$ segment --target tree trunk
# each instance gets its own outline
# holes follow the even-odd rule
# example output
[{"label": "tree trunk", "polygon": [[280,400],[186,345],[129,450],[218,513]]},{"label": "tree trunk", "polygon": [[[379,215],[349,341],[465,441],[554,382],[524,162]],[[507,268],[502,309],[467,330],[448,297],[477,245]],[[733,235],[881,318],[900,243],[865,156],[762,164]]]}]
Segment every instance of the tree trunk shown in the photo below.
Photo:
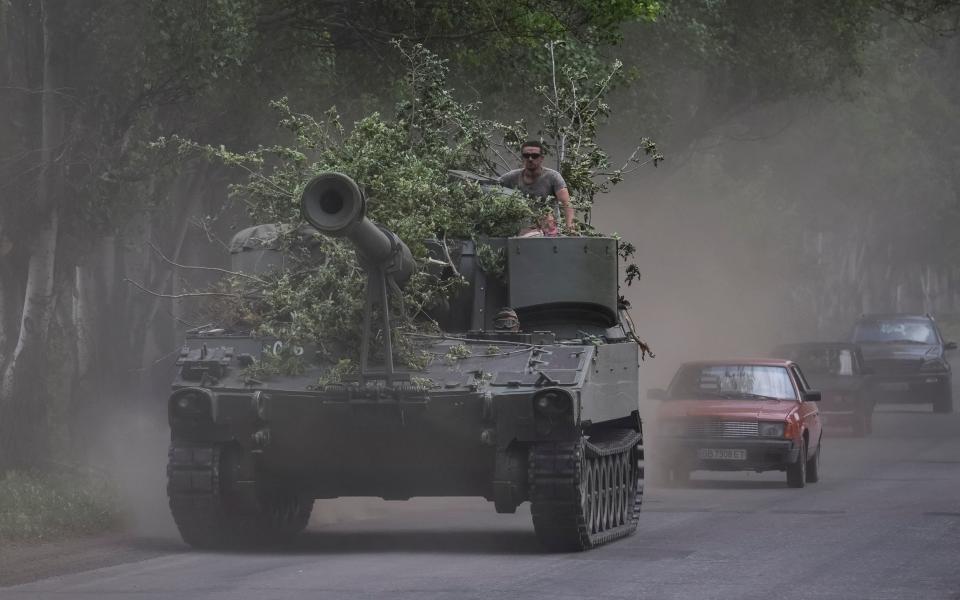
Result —
[{"label": "tree trunk", "polygon": [[43,413],[43,407],[38,405],[40,387],[46,338],[54,310],[54,272],[58,223],[58,211],[51,209],[46,223],[36,240],[36,245],[30,260],[24,304],[17,341],[0,383],[0,458],[10,466],[23,466],[31,464],[37,458],[37,429]]},{"label": "tree trunk", "polygon": [[76,329],[76,345],[77,371],[79,379],[84,379],[92,370],[94,364],[93,329],[95,321],[91,306],[93,302],[89,270],[87,265],[79,265],[75,267],[74,278],[75,293],[72,308],[73,322]]},{"label": "tree trunk", "polygon": [[[172,202],[176,208],[170,212],[175,217],[168,230],[172,232],[172,244],[166,244],[156,241],[161,249],[169,248],[167,256],[175,262],[181,262],[182,251],[186,238],[191,216],[199,205],[196,199],[198,192],[205,183],[206,169],[202,168],[188,176],[187,181],[175,186],[174,196]],[[165,319],[159,323],[155,322],[162,303],[168,303],[172,307],[177,301],[155,296],[151,298],[144,319],[138,319],[144,326],[143,334],[155,341],[169,337],[156,331],[157,327],[167,328],[169,322]],[[172,282],[175,278],[174,266],[164,263],[159,266],[158,276],[154,281],[153,291],[172,293]],[[147,374],[157,354],[146,344],[141,344],[142,352],[140,363],[143,374]],[[155,257],[153,264],[158,264]]]},{"label": "tree trunk", "polygon": [[71,430],[71,416],[81,398],[76,385],[78,374],[77,340],[79,331],[74,317],[75,311],[74,305],[76,292],[74,267],[64,268],[58,265],[54,286],[55,317],[50,326],[45,340],[44,379],[42,402],[45,409],[43,433],[50,456],[59,463],[73,464],[75,455]]},{"label": "tree trunk", "polygon": [[932,312],[933,287],[934,285],[932,267],[928,264],[926,265],[921,265],[918,273],[920,286],[922,295],[923,312],[928,313]]},{"label": "tree trunk", "polygon": [[[14,320],[12,316],[14,312],[12,293],[13,288],[12,281],[13,276],[11,267],[5,258],[1,248],[0,251],[0,373],[5,367],[12,337],[12,324]],[[2,244],[2,231],[0,231],[0,244]]]},{"label": "tree trunk", "polygon": [[61,98],[57,92],[61,84],[62,56],[54,46],[57,17],[58,3],[41,0],[43,64],[41,105],[40,148],[40,168],[36,191],[35,206],[39,227],[30,256],[17,342],[0,381],[0,460],[7,466],[28,466],[37,462],[43,449],[38,442],[43,439],[39,428],[43,420],[44,408],[40,402],[47,336],[55,307],[54,283],[59,221],[58,196],[61,186],[61,169],[55,158],[63,141],[65,115]]}]

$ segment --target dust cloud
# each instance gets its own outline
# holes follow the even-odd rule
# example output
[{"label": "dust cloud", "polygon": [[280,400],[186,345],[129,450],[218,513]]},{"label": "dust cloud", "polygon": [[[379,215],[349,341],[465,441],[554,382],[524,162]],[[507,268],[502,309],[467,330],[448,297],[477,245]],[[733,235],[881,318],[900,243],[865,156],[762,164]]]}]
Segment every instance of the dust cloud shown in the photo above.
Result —
[{"label": "dust cloud", "polygon": [[[681,363],[698,359],[764,357],[780,343],[844,340],[857,315],[867,312],[928,312],[947,319],[957,312],[956,269],[943,263],[941,253],[954,246],[948,231],[939,234],[939,207],[957,197],[956,185],[932,173],[897,173],[880,140],[868,136],[853,114],[866,109],[858,99],[818,100],[807,106],[802,99],[757,109],[719,126],[702,149],[683,148],[671,157],[669,133],[661,146],[668,159],[658,170],[647,167],[628,178],[594,206],[593,223],[600,231],[617,233],[637,246],[635,261],[643,278],[624,290],[640,334],[657,355],[641,364],[641,411],[648,440],[648,474],[656,470],[656,402],[645,397],[645,390],[665,387]],[[883,133],[893,139],[909,136],[906,116]],[[826,427],[825,438],[851,435],[848,429]],[[933,148],[911,138],[918,155],[937,151]],[[626,147],[627,140],[614,137],[613,146]],[[938,162],[931,158],[925,169]]]},{"label": "dust cloud", "polygon": [[[597,201],[592,222],[601,232],[615,232],[636,245],[642,279],[624,290],[641,335],[657,355],[641,364],[641,405],[648,432],[655,438],[654,403],[644,399],[644,389],[666,386],[679,364],[687,360],[767,355],[778,343],[842,339],[853,317],[865,311],[954,312],[960,304],[958,273],[936,253],[955,246],[933,225],[943,204],[957,197],[955,173],[938,172],[938,149],[956,145],[956,132],[941,128],[925,138],[914,135],[925,123],[908,123],[917,113],[908,106],[887,106],[879,132],[870,128],[874,122],[857,116],[883,98],[885,81],[873,81],[880,90],[869,107],[856,98],[797,99],[737,116],[735,122],[717,123],[707,144],[694,148],[674,142],[668,128],[658,142],[667,159],[660,168],[644,167]],[[99,451],[116,464],[134,531],[148,535],[177,536],[166,506],[165,475],[167,432],[164,416],[152,413],[117,416],[103,429]],[[376,517],[425,506],[422,502],[388,503],[375,498],[317,502],[313,524],[329,524]],[[930,62],[932,75],[956,67],[959,45],[953,41],[951,63]],[[625,148],[629,141],[611,133],[630,129],[614,122],[608,129],[612,148]],[[915,162],[912,179],[894,169],[904,155]]]},{"label": "dust cloud", "polygon": [[168,539],[179,538],[167,505],[166,482],[166,469],[169,434],[162,410],[156,408],[165,405],[164,398],[159,396],[144,402],[144,406],[112,412],[101,420],[94,432],[95,441],[90,452],[90,463],[108,468],[117,487],[119,506],[126,530],[137,537]]},{"label": "dust cloud", "polygon": [[707,197],[705,190],[686,196],[676,188],[667,196],[656,197],[644,192],[642,177],[638,182],[625,184],[610,201],[596,211],[595,225],[601,230],[618,233],[638,248],[634,260],[641,270],[642,279],[625,290],[642,339],[651,345],[657,357],[642,363],[640,387],[665,387],[680,363],[689,360],[742,356],[764,356],[776,345],[792,334],[782,290],[762,276],[767,268],[763,251],[744,247],[726,225],[732,216],[723,208],[721,199]]}]

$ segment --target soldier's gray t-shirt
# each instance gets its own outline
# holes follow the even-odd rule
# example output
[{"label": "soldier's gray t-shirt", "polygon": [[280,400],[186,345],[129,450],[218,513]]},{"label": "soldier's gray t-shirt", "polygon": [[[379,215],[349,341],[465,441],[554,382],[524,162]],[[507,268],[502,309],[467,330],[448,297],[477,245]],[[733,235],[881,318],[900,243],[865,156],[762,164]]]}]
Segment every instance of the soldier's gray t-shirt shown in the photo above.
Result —
[{"label": "soldier's gray t-shirt", "polygon": [[567,186],[562,176],[558,171],[547,168],[542,168],[542,173],[540,177],[530,185],[524,182],[522,174],[525,169],[517,169],[509,171],[500,177],[499,182],[503,186],[517,189],[526,194],[536,197],[544,198],[548,196],[556,197],[559,190],[566,188]]}]

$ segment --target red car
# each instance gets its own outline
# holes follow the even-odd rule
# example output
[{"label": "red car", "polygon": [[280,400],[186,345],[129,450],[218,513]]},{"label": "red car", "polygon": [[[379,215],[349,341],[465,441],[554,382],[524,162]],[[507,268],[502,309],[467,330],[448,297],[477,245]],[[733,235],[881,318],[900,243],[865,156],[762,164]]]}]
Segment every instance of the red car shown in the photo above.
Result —
[{"label": "red car", "polygon": [[820,392],[811,389],[797,364],[791,361],[775,359],[691,362],[681,366],[667,390],[650,390],[647,397],[664,401],[658,406],[656,435],[659,449],[661,474],[666,474],[673,480],[686,480],[692,470],[749,471],[785,470],[788,486],[797,488],[819,481],[822,428],[818,407]]}]

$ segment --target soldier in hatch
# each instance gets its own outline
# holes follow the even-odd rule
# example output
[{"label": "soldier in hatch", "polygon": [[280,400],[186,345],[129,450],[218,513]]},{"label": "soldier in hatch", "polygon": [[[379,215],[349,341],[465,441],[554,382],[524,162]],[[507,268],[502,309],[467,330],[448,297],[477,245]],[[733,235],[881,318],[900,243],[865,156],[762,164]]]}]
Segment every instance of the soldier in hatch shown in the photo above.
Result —
[{"label": "soldier in hatch", "polygon": [[[539,198],[554,197],[563,210],[565,220],[566,230],[572,232],[574,228],[574,212],[565,181],[559,172],[543,166],[544,156],[544,147],[541,142],[533,140],[522,143],[521,154],[523,161],[523,168],[511,170],[500,177],[498,182],[503,186],[517,189],[528,195]],[[553,237],[559,234],[555,214],[551,211],[538,220],[536,227],[524,229],[520,235],[529,235],[540,231],[544,236]]]}]

